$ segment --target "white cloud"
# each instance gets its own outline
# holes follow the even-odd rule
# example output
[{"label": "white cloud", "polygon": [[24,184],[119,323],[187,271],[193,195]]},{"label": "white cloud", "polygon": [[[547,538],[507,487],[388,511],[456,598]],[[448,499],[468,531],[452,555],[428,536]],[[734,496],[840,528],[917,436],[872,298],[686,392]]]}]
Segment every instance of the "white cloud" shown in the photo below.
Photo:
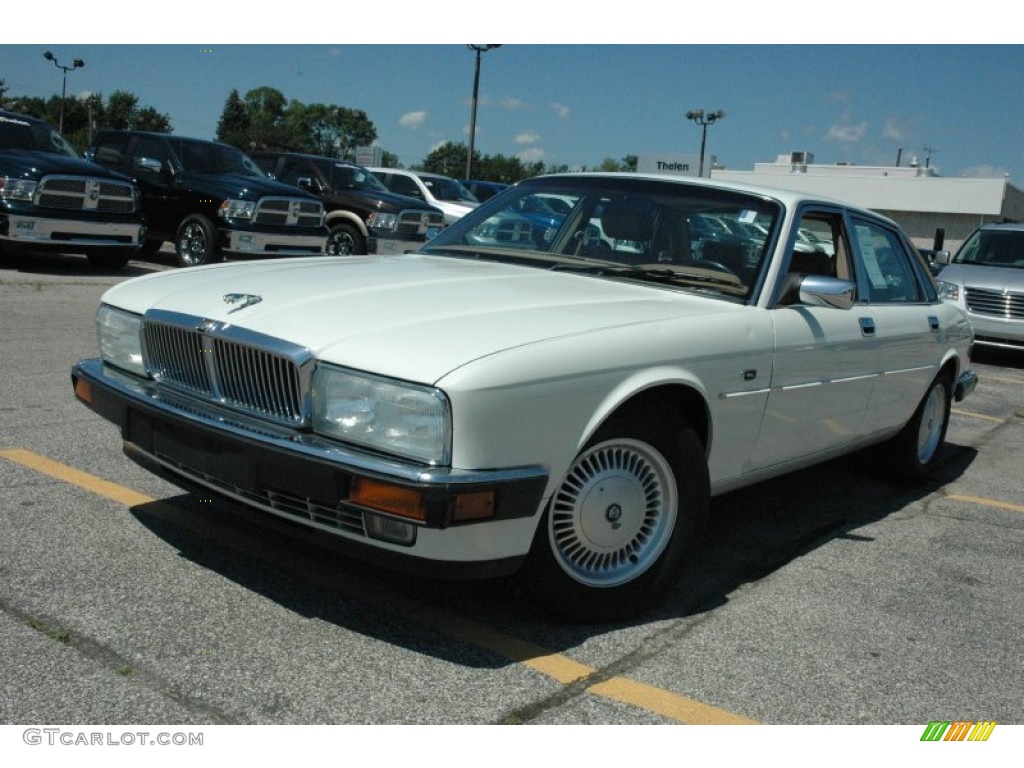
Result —
[{"label": "white cloud", "polygon": [[427,111],[423,110],[407,112],[399,118],[399,124],[404,127],[412,129],[415,129],[422,125],[427,119]]},{"label": "white cloud", "polygon": [[832,125],[823,139],[827,141],[837,141],[847,143],[851,143],[859,141],[864,137],[867,129],[867,123],[863,122],[857,125]]},{"label": "white cloud", "polygon": [[538,143],[541,139],[540,135],[534,131],[526,131],[515,136],[513,140],[517,144],[526,145]]},{"label": "white cloud", "polygon": [[517,153],[518,159],[524,162],[529,163],[541,161],[545,157],[545,153],[543,149],[539,147],[533,147]]},{"label": "white cloud", "polygon": [[551,108],[558,118],[566,118],[570,113],[570,108],[567,106],[557,102],[551,104]]},{"label": "white cloud", "polygon": [[523,108],[523,103],[521,99],[510,97],[506,97],[501,100],[501,107],[511,110],[517,110]]},{"label": "white cloud", "polygon": [[906,129],[893,118],[888,118],[883,127],[883,137],[890,140],[901,141],[907,136]]}]

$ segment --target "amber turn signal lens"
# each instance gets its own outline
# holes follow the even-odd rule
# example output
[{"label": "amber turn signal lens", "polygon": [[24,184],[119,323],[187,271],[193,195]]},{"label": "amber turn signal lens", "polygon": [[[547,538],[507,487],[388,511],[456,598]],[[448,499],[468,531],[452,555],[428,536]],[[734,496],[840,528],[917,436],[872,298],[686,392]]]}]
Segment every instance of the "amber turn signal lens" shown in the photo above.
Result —
[{"label": "amber turn signal lens", "polygon": [[85,380],[80,378],[75,381],[74,390],[75,394],[79,399],[88,404],[92,403],[91,385]]},{"label": "amber turn signal lens", "polygon": [[425,501],[421,493],[417,491],[398,487],[365,478],[357,478],[352,479],[349,497],[350,502],[366,507],[421,521],[426,519]]},{"label": "amber turn signal lens", "polygon": [[493,492],[477,492],[473,493],[460,494],[456,497],[453,518],[453,522],[493,518],[495,501]]}]

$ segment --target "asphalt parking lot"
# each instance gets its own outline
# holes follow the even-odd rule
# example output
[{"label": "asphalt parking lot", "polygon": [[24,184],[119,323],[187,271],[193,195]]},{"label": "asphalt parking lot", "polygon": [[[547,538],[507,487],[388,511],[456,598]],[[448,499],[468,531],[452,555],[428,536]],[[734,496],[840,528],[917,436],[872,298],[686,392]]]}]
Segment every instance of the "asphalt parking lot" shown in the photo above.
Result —
[{"label": "asphalt parking lot", "polygon": [[933,483],[909,488],[890,480],[871,454],[860,454],[716,499],[709,533],[677,587],[657,609],[623,625],[563,626],[536,612],[513,580],[468,583],[415,580],[338,557],[329,547],[258,519],[232,504],[185,493],[141,470],[122,455],[117,431],[74,400],[68,377],[73,361],[95,355],[94,312],[102,290],[126,277],[174,267],[164,254],[114,276],[97,272],[77,256],[23,257],[0,265],[0,654],[0,723],[215,724],[646,724],[650,723],[887,724],[924,725],[937,719],[1024,723],[1024,666],[1019,648],[1024,626],[1024,354],[978,353],[974,364],[982,379],[974,395],[954,408],[944,460]]}]

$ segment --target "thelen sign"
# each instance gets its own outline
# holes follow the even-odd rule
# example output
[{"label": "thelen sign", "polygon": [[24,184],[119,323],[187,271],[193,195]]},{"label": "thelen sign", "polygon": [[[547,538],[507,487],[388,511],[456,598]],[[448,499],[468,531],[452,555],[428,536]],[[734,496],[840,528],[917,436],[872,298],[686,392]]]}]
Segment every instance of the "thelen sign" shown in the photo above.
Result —
[{"label": "thelen sign", "polygon": [[[699,175],[700,160],[699,155],[693,154],[679,155],[646,154],[637,156],[637,172],[682,175],[695,177]],[[706,158],[706,167],[710,169],[713,158]]]}]

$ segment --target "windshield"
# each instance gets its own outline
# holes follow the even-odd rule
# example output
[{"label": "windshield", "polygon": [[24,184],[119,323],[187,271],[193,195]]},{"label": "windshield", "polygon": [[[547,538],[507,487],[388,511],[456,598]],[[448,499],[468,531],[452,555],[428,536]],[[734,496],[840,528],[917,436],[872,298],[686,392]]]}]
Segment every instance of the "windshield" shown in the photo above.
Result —
[{"label": "windshield", "polygon": [[974,265],[1024,269],[1024,229],[982,229],[976,231],[964,244],[954,259],[954,263],[970,264]]},{"label": "windshield", "polygon": [[479,203],[478,199],[465,187],[456,180],[444,177],[420,176],[421,179],[437,200],[470,203]]},{"label": "windshield", "polygon": [[390,191],[371,173],[362,167],[337,163],[330,169],[331,189],[350,189],[368,191],[380,193],[386,193]]},{"label": "windshield", "polygon": [[549,269],[571,270],[609,277],[647,280],[743,300],[752,295],[781,213],[780,206],[771,199],[683,182],[677,183],[625,177],[549,177],[526,181],[488,201],[434,238],[425,251],[516,262]]},{"label": "windshield", "polygon": [[185,172],[222,174],[231,173],[266,178],[270,178],[256,163],[243,152],[231,146],[210,142],[187,140],[178,140],[173,144]]},{"label": "windshield", "polygon": [[58,132],[41,122],[22,120],[14,117],[0,116],[0,149],[17,149],[46,152],[74,157],[78,157],[71,146]]}]

